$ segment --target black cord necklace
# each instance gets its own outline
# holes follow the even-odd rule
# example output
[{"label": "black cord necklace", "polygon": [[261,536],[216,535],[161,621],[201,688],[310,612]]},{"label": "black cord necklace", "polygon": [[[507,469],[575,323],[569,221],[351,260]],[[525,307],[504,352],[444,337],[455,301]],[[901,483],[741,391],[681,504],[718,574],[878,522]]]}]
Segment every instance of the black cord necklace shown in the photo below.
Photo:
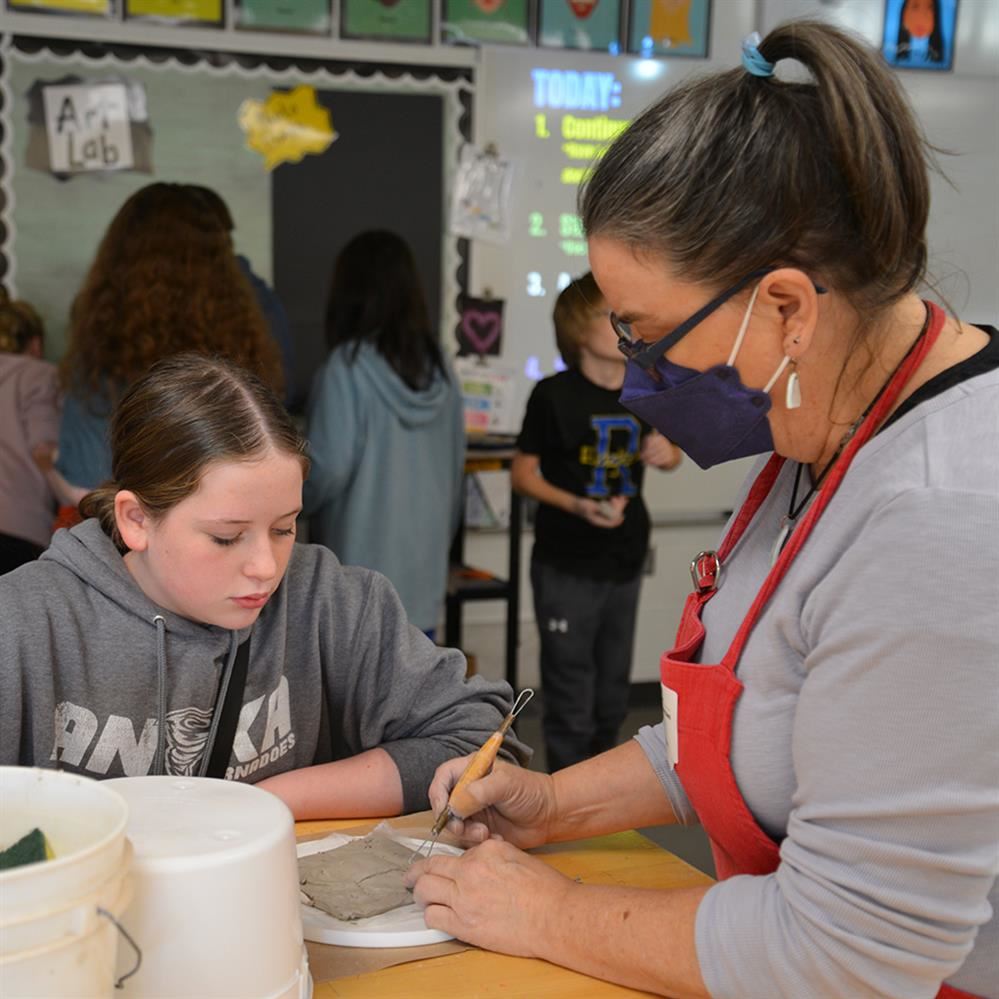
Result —
[{"label": "black cord necklace", "polygon": [[787,513],[781,520],[780,527],[771,555],[771,565],[775,564],[796,524],[797,519],[817,492],[829,472],[851,439],[883,395],[899,371],[913,352],[916,346],[925,334],[929,324],[930,312],[927,308],[926,318],[918,335],[866,408],[848,429],[841,439],[833,455],[817,475],[808,491],[799,502],[797,496],[804,464],[798,462]]}]

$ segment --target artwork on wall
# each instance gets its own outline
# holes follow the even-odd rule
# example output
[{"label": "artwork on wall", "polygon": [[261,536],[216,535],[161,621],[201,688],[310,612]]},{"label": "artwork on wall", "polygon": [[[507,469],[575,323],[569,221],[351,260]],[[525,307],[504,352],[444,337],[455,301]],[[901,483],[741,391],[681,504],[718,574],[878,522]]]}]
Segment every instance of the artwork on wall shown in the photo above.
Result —
[{"label": "artwork on wall", "polygon": [[501,354],[502,342],[504,300],[463,296],[461,307],[461,319],[457,330],[458,356],[492,356],[497,357]]},{"label": "artwork on wall", "polygon": [[539,0],[539,43],[546,47],[605,51],[616,55],[620,50],[619,30],[620,24],[621,0]]},{"label": "artwork on wall", "polygon": [[49,12],[61,14],[87,14],[108,17],[115,13],[114,0],[7,0],[6,4],[7,8],[13,11],[30,12]]},{"label": "artwork on wall", "polygon": [[234,11],[235,27],[246,30],[272,30],[311,34],[329,34],[331,24],[330,0],[296,0],[292,4],[286,0],[236,0]]},{"label": "artwork on wall", "polygon": [[708,52],[711,0],[631,0],[628,39],[628,52],[647,57],[658,55],[689,56],[707,58]]},{"label": "artwork on wall", "polygon": [[[1,0],[9,11],[83,14],[177,25],[224,27],[230,24],[240,31],[279,32],[357,40],[436,45],[435,12],[439,12],[440,42],[458,45],[503,44],[619,54],[623,52],[647,57],[670,55],[707,58],[709,46],[711,0],[227,0]],[[948,68],[953,41],[953,23],[958,0],[885,0],[887,11],[884,40],[886,58],[895,65]],[[930,20],[943,27],[944,65],[936,59],[940,47],[920,35],[905,35],[914,40],[908,47],[902,40],[903,29],[891,25],[926,15],[901,15],[902,8],[930,8]]]},{"label": "artwork on wall", "polygon": [[952,70],[958,0],[886,0],[882,52],[887,62],[895,67],[913,69]]},{"label": "artwork on wall", "polygon": [[116,171],[153,172],[152,151],[152,132],[148,117],[148,103],[142,85],[120,74],[91,77],[68,74],[52,79],[35,79],[25,92],[27,129],[24,162],[27,167],[49,174],[62,182],[90,174],[108,174]]},{"label": "artwork on wall", "polygon": [[519,424],[518,401],[516,377],[516,369],[492,359],[482,364],[484,355],[477,358],[466,355],[455,359],[453,363],[454,369],[462,394],[466,434],[470,435],[483,434],[516,434]]},{"label": "artwork on wall", "polygon": [[250,97],[242,102],[237,112],[237,120],[246,137],[246,146],[263,156],[265,168],[269,171],[283,163],[298,163],[307,155],[320,155],[338,138],[331,121],[329,111],[318,104],[314,87],[300,85],[290,90],[273,91],[264,101]]},{"label": "artwork on wall", "polygon": [[174,24],[210,25],[223,25],[223,0],[125,0],[125,13],[128,18],[147,18]]},{"label": "artwork on wall", "polygon": [[351,39],[372,39],[409,42],[431,43],[431,0],[341,0],[340,37]]},{"label": "artwork on wall", "polygon": [[462,147],[452,189],[449,227],[452,234],[471,239],[481,239],[495,243],[504,243],[509,240],[511,228],[510,203],[513,180],[513,162],[500,155],[492,144],[481,151],[468,144]]},{"label": "artwork on wall", "polygon": [[443,41],[460,44],[496,43],[515,44],[526,44],[529,40],[528,0],[443,0],[441,31]]}]

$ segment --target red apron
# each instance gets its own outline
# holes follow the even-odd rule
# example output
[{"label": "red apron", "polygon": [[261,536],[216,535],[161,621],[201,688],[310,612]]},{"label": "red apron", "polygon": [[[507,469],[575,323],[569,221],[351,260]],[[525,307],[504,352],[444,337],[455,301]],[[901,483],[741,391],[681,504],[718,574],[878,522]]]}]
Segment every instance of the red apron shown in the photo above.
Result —
[{"label": "red apron", "polygon": [[[946,316],[932,303],[930,320],[925,335],[893,377],[875,406],[846,446],[809,509],[771,569],[721,663],[707,665],[693,662],[706,634],[701,621],[702,608],[713,596],[723,565],[771,489],[785,460],[775,454],[760,472],[718,552],[700,553],[690,567],[696,589],[686,600],[674,648],[662,656],[661,667],[668,746],[685,791],[709,837],[719,880],[739,874],[764,875],[775,872],[780,862],[779,846],[758,826],[739,790],[730,763],[733,712],[743,687],[735,672],[743,647],[766,604],[840,484],[858,450],[871,438],[938,337]],[[937,999],[975,999],[970,995],[943,984]]]}]

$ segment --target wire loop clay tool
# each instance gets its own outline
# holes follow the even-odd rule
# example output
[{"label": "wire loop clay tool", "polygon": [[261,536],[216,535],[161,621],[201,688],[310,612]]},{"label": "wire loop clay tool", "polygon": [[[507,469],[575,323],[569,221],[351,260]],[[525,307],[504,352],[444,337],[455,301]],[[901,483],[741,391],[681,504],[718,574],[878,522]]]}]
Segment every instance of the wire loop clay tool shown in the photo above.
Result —
[{"label": "wire loop clay tool", "polygon": [[416,849],[410,858],[410,862],[430,843],[426,858],[430,856],[438,836],[452,817],[463,817],[478,811],[479,805],[466,790],[468,785],[486,775],[491,769],[505,736],[513,721],[535,694],[533,689],[526,688],[518,696],[511,710],[498,729],[494,732],[473,757],[450,793],[447,804],[435,820],[430,836]]}]

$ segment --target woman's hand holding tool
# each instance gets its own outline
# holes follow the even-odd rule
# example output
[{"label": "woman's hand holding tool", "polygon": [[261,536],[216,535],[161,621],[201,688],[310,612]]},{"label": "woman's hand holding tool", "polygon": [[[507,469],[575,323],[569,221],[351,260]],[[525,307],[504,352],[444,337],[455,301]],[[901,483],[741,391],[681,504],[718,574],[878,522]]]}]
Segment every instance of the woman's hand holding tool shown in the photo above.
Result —
[{"label": "woman's hand holding tool", "polygon": [[491,773],[466,787],[460,801],[447,808],[449,791],[459,780],[465,766],[474,756],[449,761],[438,768],[429,792],[431,805],[435,812],[440,810],[449,817],[448,828],[458,839],[467,844],[480,843],[496,835],[523,849],[529,849],[549,841],[556,813],[556,805],[551,775],[525,769],[503,762],[497,762]]},{"label": "woman's hand holding tool", "polygon": [[[493,769],[496,758],[504,738],[514,719],[533,696],[534,691],[528,688],[521,692],[502,724],[476,753],[470,756],[451,761],[438,769],[431,787],[430,798],[432,806],[437,814],[429,839],[434,841],[450,820],[459,820],[479,811],[482,806],[478,797],[470,791],[470,787],[488,776]],[[487,830],[484,835],[478,833],[476,840],[487,838],[489,834]],[[414,851],[414,856],[420,853],[427,841]],[[442,783],[441,776],[446,767],[446,777]],[[519,772],[519,768],[509,767],[512,771]]]}]

